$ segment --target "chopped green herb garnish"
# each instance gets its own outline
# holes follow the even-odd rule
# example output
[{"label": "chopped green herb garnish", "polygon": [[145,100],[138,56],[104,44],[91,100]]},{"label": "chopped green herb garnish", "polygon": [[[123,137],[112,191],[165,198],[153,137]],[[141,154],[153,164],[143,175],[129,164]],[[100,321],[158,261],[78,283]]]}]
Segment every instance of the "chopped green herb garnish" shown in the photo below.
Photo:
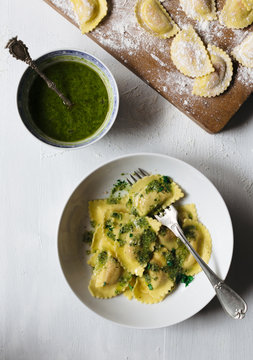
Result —
[{"label": "chopped green herb garnish", "polygon": [[145,189],[146,194],[150,193],[151,192],[171,192],[171,184],[172,180],[170,178],[166,176],[163,176],[158,179],[152,180],[146,187],[146,191]]},{"label": "chopped green herb garnish", "polygon": [[133,227],[133,223],[129,222],[129,223],[122,226],[120,230],[120,234],[129,233],[127,232],[133,231],[134,225]]},{"label": "chopped green herb garnish", "polygon": [[188,286],[193,280],[194,279],[193,276],[188,275],[181,273],[182,274],[178,274],[178,276],[176,278],[176,282],[178,283],[180,282],[185,284],[185,286]]},{"label": "chopped green herb garnish", "polygon": [[138,216],[138,212],[136,208],[134,207],[132,207],[131,212],[132,215],[137,216]]},{"label": "chopped green herb garnish", "polygon": [[128,183],[124,180],[117,180],[116,184],[114,184],[109,197],[108,196],[107,202],[111,204],[116,204],[120,202],[121,198],[121,192],[127,188],[128,187]]},{"label": "chopped green herb garnish", "polygon": [[129,284],[128,285],[128,286],[132,292],[133,289],[133,286]]},{"label": "chopped green herb garnish", "polygon": [[196,226],[192,225],[188,225],[188,226],[183,227],[183,231],[185,236],[188,238],[194,239],[195,238],[195,234]]},{"label": "chopped green herb garnish", "polygon": [[150,284],[148,284],[148,288],[151,290],[153,290],[153,286]]},{"label": "chopped green herb garnish", "polygon": [[96,222],[93,220],[91,220],[90,223],[93,228],[97,227],[96,226]]},{"label": "chopped green herb garnish", "polygon": [[160,230],[159,231],[159,235],[164,236],[167,234],[167,228],[165,226],[161,226]]},{"label": "chopped green herb garnish", "polygon": [[105,283],[104,281],[103,286],[106,286],[106,282]]},{"label": "chopped green herb garnish", "polygon": [[107,261],[108,256],[106,251],[103,251],[99,253],[98,256],[98,261],[100,265],[104,265]]},{"label": "chopped green herb garnish", "polygon": [[153,252],[149,249],[151,248],[151,244],[157,241],[157,237],[155,232],[152,230],[150,226],[149,227],[144,229],[143,233],[140,235],[139,244],[140,248],[138,252],[137,253],[137,257],[140,264],[143,264],[149,261],[152,253]]},{"label": "chopped green herb garnish", "polygon": [[91,231],[86,231],[83,236],[83,242],[87,243],[91,243],[92,241],[93,236],[93,232]]},{"label": "chopped green herb garnish", "polygon": [[119,244],[121,247],[125,245],[126,241],[122,240],[124,239],[118,238],[116,240]]},{"label": "chopped green herb garnish", "polygon": [[118,190],[119,191],[125,190],[128,185],[128,183],[124,180],[119,180],[121,179],[117,180],[117,183],[113,185],[113,187],[111,191],[111,194],[115,194]]},{"label": "chopped green herb garnish", "polygon": [[106,233],[107,236],[114,241],[115,239],[115,234],[113,232],[113,226],[111,220],[108,220],[105,222],[104,229],[107,230]]},{"label": "chopped green herb garnish", "polygon": [[144,275],[143,275],[145,280],[148,285],[151,281],[150,275],[146,272],[145,271]]},{"label": "chopped green herb garnish", "polygon": [[131,234],[130,232],[129,237],[132,238],[133,236],[132,232]]},{"label": "chopped green herb garnish", "polygon": [[121,213],[113,212],[111,215],[113,218],[121,220],[122,218],[122,214]]},{"label": "chopped green herb garnish", "polygon": [[150,270],[155,271],[153,272],[158,272],[160,269],[159,265],[155,263],[151,263],[153,264],[150,264]]},{"label": "chopped green herb garnish", "polygon": [[146,218],[144,217],[139,217],[136,222],[137,225],[142,228],[149,226],[149,224]]},{"label": "chopped green herb garnish", "polygon": [[116,295],[119,295],[121,293],[120,290],[116,289],[115,292]]}]

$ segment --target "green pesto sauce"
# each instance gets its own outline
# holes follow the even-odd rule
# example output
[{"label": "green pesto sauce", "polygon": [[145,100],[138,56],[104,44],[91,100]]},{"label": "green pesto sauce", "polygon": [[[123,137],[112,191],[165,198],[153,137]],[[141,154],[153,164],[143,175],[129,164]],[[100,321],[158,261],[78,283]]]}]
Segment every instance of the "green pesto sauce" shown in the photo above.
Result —
[{"label": "green pesto sauce", "polygon": [[162,176],[158,179],[153,180],[147,185],[146,190],[146,194],[147,194],[154,191],[159,193],[160,192],[171,192],[171,184],[172,180],[167,176]]},{"label": "green pesto sauce", "polygon": [[103,251],[99,253],[98,258],[98,262],[101,266],[105,265],[105,264],[107,261],[108,256],[106,251]]},{"label": "green pesto sauce", "polygon": [[120,180],[119,178],[115,184],[114,184],[109,197],[107,199],[107,203],[112,204],[116,204],[120,202],[122,198],[122,192],[124,192],[128,187],[128,183],[124,180]]},{"label": "green pesto sauce", "polygon": [[103,123],[108,112],[109,102],[107,90],[103,82],[97,73],[86,65],[71,61],[63,61],[51,65],[44,70],[45,75],[56,84],[57,88],[74,104],[70,109],[66,106],[55,92],[49,89],[44,81],[38,76],[32,84],[29,95],[29,109],[33,120],[38,127],[47,135],[57,140],[71,142],[84,139],[92,135]]}]

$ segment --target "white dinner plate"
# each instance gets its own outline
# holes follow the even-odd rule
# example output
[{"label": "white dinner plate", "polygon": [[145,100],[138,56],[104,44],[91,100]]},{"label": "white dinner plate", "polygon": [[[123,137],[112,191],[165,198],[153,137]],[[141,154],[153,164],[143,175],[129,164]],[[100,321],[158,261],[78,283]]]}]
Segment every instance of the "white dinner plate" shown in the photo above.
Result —
[{"label": "white dinner plate", "polygon": [[119,179],[125,179],[127,175],[140,167],[151,173],[167,175],[180,185],[186,195],[180,203],[196,203],[199,219],[208,229],[212,238],[212,252],[209,265],[223,280],[226,276],[231,262],[233,250],[233,231],[230,216],[223,199],[215,187],[204,175],[188,164],[180,160],[160,154],[148,154],[144,153],[125,156],[118,158],[103,165],[88,175],[74,191],[66,205],[61,218],[58,234],[58,247],[60,263],[66,279],[72,290],[87,307],[102,317],[122,325],[139,328],[156,328],[163,327],[178,323],[194,315],[207,305],[214,296],[215,292],[203,272],[196,275],[194,281],[187,287],[181,283],[176,290],[163,301],[157,304],[143,304],[134,299],[130,301],[125,296],[121,295],[111,299],[96,299],[90,295],[88,288],[91,273],[91,269],[86,263],[87,258],[85,245],[82,240],[85,227],[89,227],[88,206],[88,201],[106,197],[113,184]]}]

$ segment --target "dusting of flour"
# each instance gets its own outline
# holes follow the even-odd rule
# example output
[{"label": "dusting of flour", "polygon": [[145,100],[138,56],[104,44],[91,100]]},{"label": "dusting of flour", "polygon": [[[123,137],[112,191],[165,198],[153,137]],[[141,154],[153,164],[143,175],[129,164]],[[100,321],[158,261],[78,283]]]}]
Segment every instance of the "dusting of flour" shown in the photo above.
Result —
[{"label": "dusting of flour", "polygon": [[[144,51],[150,60],[146,67],[145,76],[148,78],[147,83],[151,83],[163,96],[167,93],[173,93],[173,98],[180,102],[185,109],[193,114],[195,105],[200,103],[204,104],[207,99],[196,97],[191,95],[192,85],[192,80],[178,72],[171,61],[170,54],[170,40],[164,40],[153,36],[141,29],[137,23],[134,12],[135,1],[131,0],[111,0],[111,10],[108,19],[110,23],[110,31],[101,23],[91,34],[103,47],[112,49],[123,63],[127,63],[129,68],[135,68],[136,59],[141,63],[140,53]],[[234,47],[241,43],[245,35],[245,30],[231,30],[225,38],[224,33],[225,27],[217,21],[194,21],[193,26],[205,44],[211,43],[219,47],[219,38],[225,43],[225,49],[229,54]],[[163,4],[171,14],[176,23],[182,28],[189,24],[189,20],[183,12],[180,6],[173,11],[172,3],[176,4],[174,0],[164,0]],[[73,10],[72,4],[70,0],[52,0],[50,1],[78,24],[77,18]],[[253,70],[239,66],[237,76],[237,80],[246,86],[252,86]],[[152,66],[155,62],[160,67]],[[133,58],[135,63],[131,64]]]}]

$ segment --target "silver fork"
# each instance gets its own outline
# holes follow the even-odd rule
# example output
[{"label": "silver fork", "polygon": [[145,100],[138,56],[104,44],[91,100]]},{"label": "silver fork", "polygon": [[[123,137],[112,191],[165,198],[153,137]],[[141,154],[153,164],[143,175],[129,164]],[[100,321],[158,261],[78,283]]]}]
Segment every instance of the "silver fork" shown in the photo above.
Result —
[{"label": "silver fork", "polygon": [[[173,205],[171,205],[165,209],[164,212],[159,214],[154,217],[165,226],[169,228],[183,243],[187,248],[201,267],[204,272],[212,285],[223,308],[232,318],[237,319],[243,319],[247,310],[247,304],[242,298],[211,270],[211,269],[202,259],[190,244],[184,234],[177,220],[177,211]],[[134,171],[134,175],[130,175],[132,180],[127,179],[130,185],[133,185],[132,181],[136,182],[137,180],[149,175],[145,170],[139,168],[138,171]]]}]

